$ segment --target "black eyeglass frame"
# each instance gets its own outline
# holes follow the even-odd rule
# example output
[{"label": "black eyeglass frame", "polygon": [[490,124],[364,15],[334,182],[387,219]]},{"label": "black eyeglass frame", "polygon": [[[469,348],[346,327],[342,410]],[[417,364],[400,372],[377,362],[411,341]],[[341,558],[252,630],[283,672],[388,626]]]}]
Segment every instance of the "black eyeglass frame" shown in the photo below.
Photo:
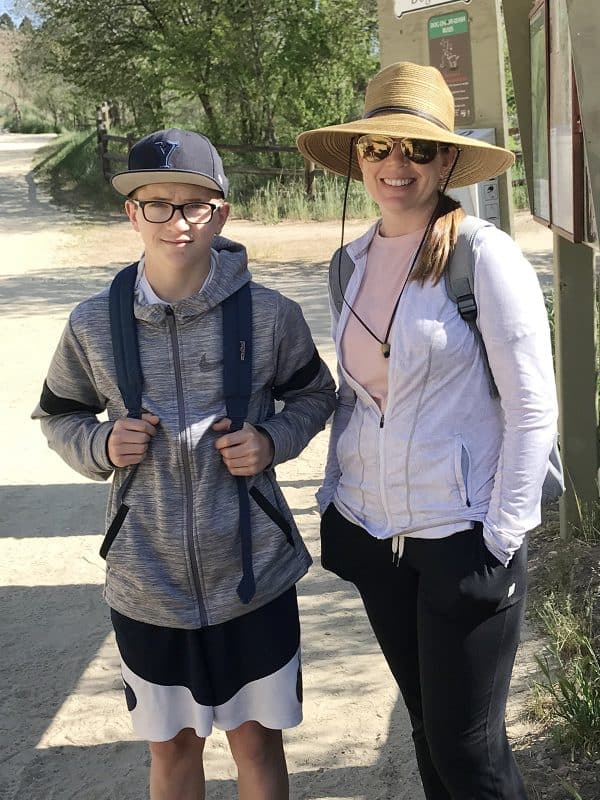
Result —
[{"label": "black eyeglass frame", "polygon": [[[207,224],[211,222],[215,212],[222,206],[206,201],[192,201],[181,204],[175,204],[162,200],[139,200],[134,198],[130,198],[131,202],[141,209],[144,219],[151,224],[163,224],[170,221],[173,217],[176,211],[180,211],[183,218],[188,224]],[[171,207],[171,213],[166,219],[159,222],[155,220],[150,220],[146,215],[145,206],[149,204],[159,204]],[[186,217],[185,210],[186,206],[205,206],[211,208],[211,213],[209,218],[201,222],[190,220]]]},{"label": "black eyeglass frame", "polygon": [[[420,139],[416,137],[400,137],[396,138],[384,135],[368,134],[364,134],[356,140],[355,145],[359,154],[362,158],[370,163],[379,163],[389,157],[392,153],[397,144],[399,145],[403,156],[414,163],[423,165],[431,163],[442,149],[450,147],[450,145],[442,142],[432,140]],[[384,140],[390,144],[388,152],[381,158],[370,158],[361,151],[360,145],[362,141],[372,139]],[[435,152],[431,157],[424,160],[415,159],[413,154],[406,153],[403,147],[403,142],[410,142],[411,144],[415,142],[423,142],[429,145],[435,145]]]}]

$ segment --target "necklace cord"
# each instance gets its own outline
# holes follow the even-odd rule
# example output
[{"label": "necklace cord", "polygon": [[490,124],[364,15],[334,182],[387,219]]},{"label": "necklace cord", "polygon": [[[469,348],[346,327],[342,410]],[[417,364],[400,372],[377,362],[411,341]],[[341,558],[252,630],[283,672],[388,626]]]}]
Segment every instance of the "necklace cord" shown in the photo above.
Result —
[{"label": "necklace cord", "polygon": [[457,148],[457,153],[441,190],[438,194],[438,198],[419,244],[414,254],[406,277],[397,298],[389,321],[384,339],[379,338],[374,332],[358,314],[346,299],[341,279],[341,265],[344,240],[345,221],[352,165],[352,158],[355,138],[351,137],[348,158],[348,166],[343,203],[341,239],[338,255],[337,273],[339,287],[342,300],[356,319],[371,336],[381,344],[382,352],[385,358],[389,358],[390,354],[389,336],[402,295],[425,243],[438,217],[438,212],[446,189],[456,166],[461,150]]},{"label": "necklace cord", "polygon": [[438,200],[426,227],[425,231],[413,258],[406,278],[403,284],[395,304],[384,339],[381,343],[383,347],[389,346],[388,339],[395,316],[402,294],[414,267],[418,261],[419,256],[425,242],[433,227],[438,217],[438,211],[441,205],[445,191],[453,173],[460,154],[460,149],[457,148],[457,153],[441,190],[438,194]]},{"label": "necklace cord", "polygon": [[348,165],[343,202],[341,240],[338,252],[337,272],[338,284],[343,304],[347,306],[350,312],[370,335],[383,346],[385,345],[384,340],[380,339],[357,313],[349,302],[346,300],[345,293],[341,278],[341,265],[344,242],[344,236],[348,194],[351,177],[353,151],[355,143],[355,137],[351,137],[348,155]]}]

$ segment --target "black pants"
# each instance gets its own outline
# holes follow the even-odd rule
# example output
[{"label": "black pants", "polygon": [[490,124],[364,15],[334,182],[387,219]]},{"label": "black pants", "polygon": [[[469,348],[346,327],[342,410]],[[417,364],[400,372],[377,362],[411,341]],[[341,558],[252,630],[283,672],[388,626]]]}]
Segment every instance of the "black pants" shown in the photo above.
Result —
[{"label": "black pants", "polygon": [[506,737],[504,716],[511,675],[522,621],[526,594],[527,564],[526,541],[505,569],[484,546],[481,525],[441,540],[406,539],[402,558],[393,563],[390,540],[376,540],[363,529],[349,522],[330,504],[321,521],[322,565],[355,584],[361,595],[371,625],[402,694],[410,716],[418,764],[427,800],[526,800],[526,792]]}]

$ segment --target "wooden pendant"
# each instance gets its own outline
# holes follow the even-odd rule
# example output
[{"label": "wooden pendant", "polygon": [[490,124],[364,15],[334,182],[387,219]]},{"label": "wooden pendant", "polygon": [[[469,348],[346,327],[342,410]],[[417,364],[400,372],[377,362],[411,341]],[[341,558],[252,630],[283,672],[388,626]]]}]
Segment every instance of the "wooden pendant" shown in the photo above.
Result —
[{"label": "wooden pendant", "polygon": [[384,358],[387,358],[386,359],[390,357],[390,345],[388,342],[384,342],[381,344],[381,348]]}]

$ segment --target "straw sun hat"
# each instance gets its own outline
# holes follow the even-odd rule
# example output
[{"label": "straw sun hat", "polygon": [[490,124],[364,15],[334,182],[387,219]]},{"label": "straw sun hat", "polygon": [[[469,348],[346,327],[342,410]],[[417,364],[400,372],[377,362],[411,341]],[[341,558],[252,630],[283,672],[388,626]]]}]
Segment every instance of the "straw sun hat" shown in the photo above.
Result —
[{"label": "straw sun hat", "polygon": [[[358,120],[304,132],[297,138],[297,146],[304,155],[330,171],[343,176],[348,174],[351,140],[368,133],[398,138],[416,138],[456,145],[461,151],[447,188],[464,186],[495,177],[508,169],[514,163],[514,156],[506,149],[454,133],[454,98],[442,75],[436,68],[400,61],[378,72],[369,83],[366,92],[364,117]],[[355,147],[351,147],[351,178],[362,180]]]}]

